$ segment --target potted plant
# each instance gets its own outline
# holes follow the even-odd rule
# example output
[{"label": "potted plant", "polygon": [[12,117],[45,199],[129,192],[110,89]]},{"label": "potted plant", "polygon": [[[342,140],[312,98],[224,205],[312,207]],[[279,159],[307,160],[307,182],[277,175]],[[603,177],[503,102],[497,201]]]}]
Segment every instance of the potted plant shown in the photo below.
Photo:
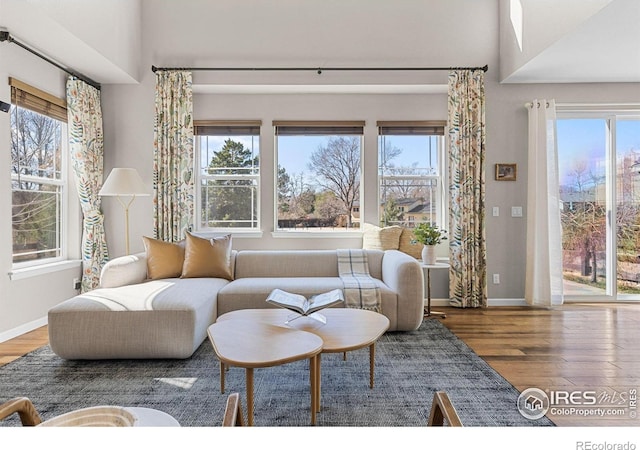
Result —
[{"label": "potted plant", "polygon": [[442,241],[447,239],[445,230],[439,229],[437,225],[433,225],[428,222],[424,222],[417,225],[414,229],[414,234],[415,242],[423,244],[422,255],[423,264],[431,265],[435,264],[436,260],[435,249],[435,245],[440,244]]}]

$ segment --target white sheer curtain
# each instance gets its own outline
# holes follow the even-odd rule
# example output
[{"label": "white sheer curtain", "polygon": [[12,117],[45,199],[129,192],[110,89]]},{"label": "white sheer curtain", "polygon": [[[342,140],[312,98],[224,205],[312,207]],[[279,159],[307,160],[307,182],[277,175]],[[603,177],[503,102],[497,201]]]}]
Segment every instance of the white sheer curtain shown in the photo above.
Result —
[{"label": "white sheer curtain", "polygon": [[561,239],[562,235],[560,215],[558,165],[556,138],[556,113],[554,100],[536,99],[527,105],[529,112],[528,169],[527,222],[527,247],[525,298],[529,305],[547,307],[563,304],[562,253]]}]

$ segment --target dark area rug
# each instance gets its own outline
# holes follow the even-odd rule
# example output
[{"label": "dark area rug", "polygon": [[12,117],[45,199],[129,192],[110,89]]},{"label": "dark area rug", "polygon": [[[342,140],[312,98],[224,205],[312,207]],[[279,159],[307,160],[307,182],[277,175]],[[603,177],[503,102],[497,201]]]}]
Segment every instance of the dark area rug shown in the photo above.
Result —
[{"label": "dark area rug", "polygon": [[[322,410],[317,416],[317,426],[354,426],[371,427],[426,426],[433,394],[437,390],[447,391],[465,426],[554,426],[546,417],[533,421],[521,416],[516,407],[518,391],[437,320],[428,320],[415,332],[390,332],[381,337],[376,347],[375,388],[369,389],[369,353],[367,349],[350,352],[344,362],[341,354],[322,355]],[[80,408],[99,405],[139,406],[161,410],[175,417],[183,427],[220,426],[228,393],[239,391],[246,415],[245,369],[231,368],[226,374],[226,394],[220,394],[219,363],[207,339],[190,359],[182,360],[141,360],[67,361],[59,358],[48,347],[44,347],[0,368],[0,403],[17,396],[29,396],[44,420]],[[310,422],[310,404],[308,362],[302,361],[281,366],[255,370],[255,426],[308,426]],[[9,420],[0,422],[0,426],[19,426],[19,418],[15,415]]]}]

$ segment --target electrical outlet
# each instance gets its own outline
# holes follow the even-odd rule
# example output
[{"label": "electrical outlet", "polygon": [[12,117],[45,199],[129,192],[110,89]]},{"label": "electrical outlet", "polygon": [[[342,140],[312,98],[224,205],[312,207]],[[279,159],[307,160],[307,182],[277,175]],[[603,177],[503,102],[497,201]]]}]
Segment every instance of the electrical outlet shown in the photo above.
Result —
[{"label": "electrical outlet", "polygon": [[495,273],[497,274],[493,274],[493,284],[500,284],[500,278],[499,274]]},{"label": "electrical outlet", "polygon": [[492,212],[493,217],[499,217],[499,208],[498,206],[494,206]]},{"label": "electrical outlet", "polygon": [[82,289],[81,288],[81,282],[79,278],[74,278],[73,281],[73,289],[78,290]]}]

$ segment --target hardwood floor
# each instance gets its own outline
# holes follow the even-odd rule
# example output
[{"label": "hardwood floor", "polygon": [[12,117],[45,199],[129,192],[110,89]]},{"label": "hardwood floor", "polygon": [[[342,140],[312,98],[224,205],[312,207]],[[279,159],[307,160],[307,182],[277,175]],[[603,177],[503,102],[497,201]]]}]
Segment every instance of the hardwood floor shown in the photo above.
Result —
[{"label": "hardwood floor", "polygon": [[0,366],[8,363],[36,349],[48,344],[48,331],[46,326],[44,326],[13,339],[0,343]]},{"label": "hardwood floor", "polygon": [[[494,307],[482,309],[437,308],[447,313],[447,319],[427,319],[441,321],[519,391],[533,387],[549,392],[562,390],[573,391],[619,392],[640,388],[640,352],[637,348],[640,341],[640,304],[569,304],[553,309],[534,309],[522,307]],[[0,344],[0,366],[48,343],[47,329],[44,327]],[[565,416],[549,416],[558,426],[639,426],[640,420],[630,418],[627,410],[626,416],[609,418],[593,416],[585,417],[574,414]]]},{"label": "hardwood floor", "polygon": [[[484,309],[447,309],[447,318],[441,321],[499,373],[521,392],[525,389],[535,387],[545,391],[596,391],[598,396],[603,393],[624,392],[627,396],[629,389],[640,389],[640,352],[637,347],[640,342],[640,304],[619,304],[569,304],[549,310],[520,307],[496,307]],[[627,410],[623,417],[580,416],[573,414],[564,416],[548,415],[558,426],[640,426],[639,418],[630,418]],[[612,401],[620,400],[617,396]]]}]

